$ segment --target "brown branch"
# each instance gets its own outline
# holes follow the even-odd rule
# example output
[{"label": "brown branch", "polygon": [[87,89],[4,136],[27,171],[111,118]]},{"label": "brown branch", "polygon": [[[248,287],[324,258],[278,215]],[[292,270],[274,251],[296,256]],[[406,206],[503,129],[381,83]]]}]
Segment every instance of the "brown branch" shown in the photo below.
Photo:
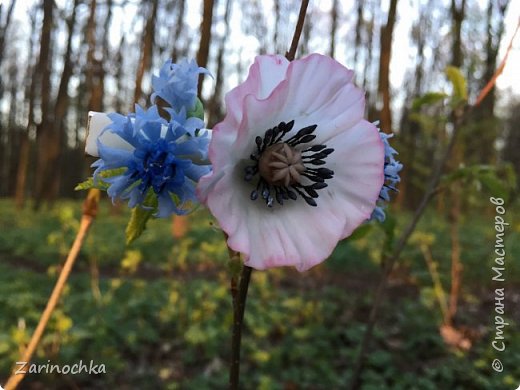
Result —
[{"label": "brown branch", "polygon": [[503,59],[493,76],[482,90],[477,98],[476,102],[474,103],[474,107],[480,106],[480,104],[489,93],[492,89],[496,83],[497,78],[501,75],[505,67],[509,54],[512,49],[513,43],[517,33],[520,28],[520,20],[519,18],[516,28],[506,51],[505,55]]},{"label": "brown branch", "polygon": [[[43,313],[27,347],[24,352],[20,361],[29,364],[54,310],[57,305],[74,264],[90,227],[97,213],[100,191],[92,188],[89,192],[83,206],[83,214],[80,222],[80,226],[74,242],[70,250],[61,272]],[[21,381],[24,379],[25,373],[18,373],[13,372],[5,386],[5,390],[15,390]]]},{"label": "brown branch", "polygon": [[290,48],[288,52],[286,52],[285,57],[290,61],[294,60],[296,53],[300,37],[302,32],[309,0],[302,0],[297,23],[293,36],[292,42]]},{"label": "brown branch", "polygon": [[238,390],[239,386],[240,351],[241,341],[242,327],[245,309],[247,295],[252,269],[251,267],[244,265],[242,269],[238,291],[233,298],[233,318],[231,360],[229,383],[230,390]]}]

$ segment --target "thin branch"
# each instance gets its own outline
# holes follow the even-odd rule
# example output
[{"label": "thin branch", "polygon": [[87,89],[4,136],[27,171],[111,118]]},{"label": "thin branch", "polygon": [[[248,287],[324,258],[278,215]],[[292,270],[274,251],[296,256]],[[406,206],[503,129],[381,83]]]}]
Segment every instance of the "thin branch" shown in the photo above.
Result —
[{"label": "thin branch", "polygon": [[[36,349],[42,337],[48,322],[54,310],[58,303],[73,266],[86,237],[89,229],[97,214],[98,203],[100,195],[99,190],[94,189],[89,191],[86,199],[83,205],[83,212],[79,229],[74,242],[70,250],[50,298],[30,341],[20,361],[29,364]],[[14,370],[5,386],[5,390],[15,390],[19,384],[24,378],[26,372],[17,374]]]},{"label": "thin branch", "polygon": [[393,269],[394,264],[398,260],[410,237],[414,231],[426,208],[430,201],[437,192],[437,187],[440,181],[445,164],[449,159],[460,128],[469,111],[461,112],[459,110],[454,113],[455,118],[454,129],[452,136],[443,156],[438,160],[433,172],[427,189],[411,221],[402,234],[397,244],[391,254],[383,257],[384,271],[376,290],[373,305],[370,312],[367,326],[361,342],[358,355],[354,366],[353,373],[350,384],[350,389],[353,390],[357,388],[369,341],[370,341],[377,318],[389,277]]},{"label": "thin branch", "polygon": [[510,52],[512,48],[515,37],[520,28],[520,20],[519,18],[516,28],[506,51],[504,58],[495,72],[493,76],[482,90],[479,95],[474,105],[475,107],[479,105],[489,93],[495,85],[497,79],[502,73],[507,61]]},{"label": "thin branch", "polygon": [[296,53],[300,37],[302,32],[309,0],[302,0],[297,23],[290,48],[288,52],[286,52],[285,57],[290,61],[294,60]]}]

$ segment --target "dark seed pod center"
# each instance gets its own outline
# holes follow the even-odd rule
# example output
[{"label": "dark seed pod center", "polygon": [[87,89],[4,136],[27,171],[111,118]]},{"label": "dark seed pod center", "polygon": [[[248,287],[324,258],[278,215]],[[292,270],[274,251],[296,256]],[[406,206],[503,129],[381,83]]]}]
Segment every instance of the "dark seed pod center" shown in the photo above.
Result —
[{"label": "dark seed pod center", "polygon": [[259,160],[258,165],[259,173],[268,184],[280,186],[287,186],[300,183],[301,175],[306,169],[303,163],[301,154],[286,143],[278,143],[268,147],[262,154]]}]

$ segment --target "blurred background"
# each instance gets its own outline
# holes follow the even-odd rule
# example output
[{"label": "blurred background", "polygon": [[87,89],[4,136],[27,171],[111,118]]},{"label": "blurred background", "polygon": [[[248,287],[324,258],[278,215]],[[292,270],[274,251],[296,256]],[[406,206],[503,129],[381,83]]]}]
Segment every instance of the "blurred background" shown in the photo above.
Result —
[{"label": "blurred background", "polygon": [[[32,333],[78,227],[83,194],[73,188],[91,174],[91,160],[83,154],[88,110],[126,113],[134,110],[134,103],[149,104],[151,75],[168,59],[194,58],[213,74],[199,83],[209,128],[224,117],[223,94],[244,80],[256,54],[285,53],[290,43],[301,2],[284,0],[0,0],[0,384],[4,381]],[[420,202],[434,163],[453,133],[452,106],[442,96],[454,93],[445,73],[447,65],[459,68],[465,80],[471,105],[501,64],[518,22],[520,2],[509,0],[311,0],[297,56],[317,52],[331,56],[356,72],[356,84],[366,90],[366,109],[369,120],[379,120],[383,131],[396,133],[393,142],[405,167],[386,225],[365,224],[354,236],[342,242],[328,261],[303,275],[287,268],[254,273],[247,309],[243,353],[243,388],[278,389],[341,389],[347,386],[381,271],[381,256],[389,238],[399,234]],[[495,87],[467,118],[435,198],[391,275],[390,286],[362,374],[361,389],[514,389],[520,382],[520,264],[520,225],[512,217],[518,209],[516,178],[520,169],[520,107],[519,44],[517,39]],[[21,388],[166,388],[225,389],[231,317],[226,247],[214,221],[202,210],[187,218],[153,221],[137,243],[125,247],[124,230],[128,209],[105,200],[61,303],[38,350],[36,360],[66,363],[93,360],[107,365],[107,375],[28,375]],[[507,351],[502,353],[504,372],[495,374],[490,365],[498,353],[490,344],[494,337],[494,224],[495,208],[488,200],[490,196],[505,198],[509,225],[505,238],[507,252],[505,318],[512,324],[506,329]]]}]

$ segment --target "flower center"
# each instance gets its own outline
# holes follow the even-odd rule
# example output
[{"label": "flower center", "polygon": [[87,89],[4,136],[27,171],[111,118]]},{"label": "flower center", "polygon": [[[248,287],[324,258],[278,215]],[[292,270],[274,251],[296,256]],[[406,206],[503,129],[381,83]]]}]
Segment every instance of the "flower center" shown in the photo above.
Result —
[{"label": "flower center", "polygon": [[291,131],[294,125],[294,120],[288,123],[282,122],[273,128],[266,131],[264,137],[255,137],[256,150],[249,158],[254,161],[254,165],[246,167],[244,179],[250,182],[257,174],[259,178],[256,187],[250,194],[251,200],[256,200],[261,195],[268,207],[272,207],[275,199],[279,205],[283,205],[284,200],[296,200],[299,194],[309,206],[317,206],[316,200],[319,196],[317,190],[327,187],[325,180],[331,179],[335,173],[331,170],[323,167],[316,167],[326,164],[325,158],[335,150],[324,145],[315,145],[305,148],[295,148],[299,145],[313,141],[316,137],[313,133],[318,125],[312,125],[301,129],[291,137],[284,141],[285,136]]},{"label": "flower center", "polygon": [[301,179],[301,175],[305,170],[302,159],[301,153],[297,151],[286,143],[278,143],[268,147],[261,155],[258,164],[259,174],[268,184],[287,187],[299,183]]},{"label": "flower center", "polygon": [[144,193],[151,185],[155,193],[159,194],[164,188],[176,175],[176,160],[174,154],[169,150],[168,145],[164,140],[159,140],[158,142],[151,144],[141,150],[136,150],[136,157],[140,158],[142,162],[137,168],[134,175],[142,180],[139,187]]}]

